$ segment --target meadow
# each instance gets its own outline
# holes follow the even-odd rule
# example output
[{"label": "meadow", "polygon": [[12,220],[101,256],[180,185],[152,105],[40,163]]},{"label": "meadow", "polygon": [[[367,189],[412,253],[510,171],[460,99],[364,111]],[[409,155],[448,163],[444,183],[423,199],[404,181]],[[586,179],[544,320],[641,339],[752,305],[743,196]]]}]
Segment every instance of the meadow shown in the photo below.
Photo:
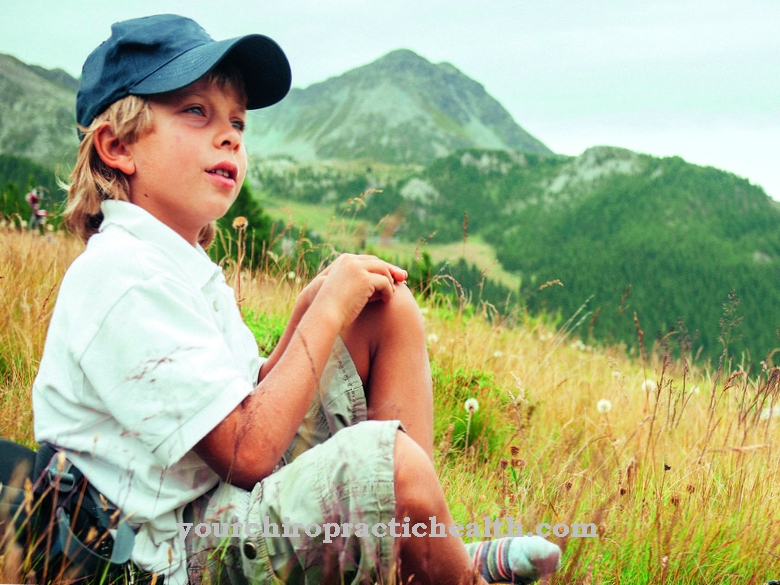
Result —
[{"label": "meadow", "polygon": [[[595,523],[599,538],[550,538],[564,548],[563,568],[547,582],[555,584],[745,584],[780,578],[780,481],[777,446],[780,417],[780,369],[769,364],[749,377],[736,360],[724,359],[716,370],[671,357],[660,342],[643,353],[630,356],[624,346],[589,346],[569,320],[556,328],[549,319],[520,312],[502,316],[490,306],[470,307],[452,297],[431,296],[418,301],[425,316],[434,383],[437,469],[456,521],[466,523],[510,516],[527,528],[540,523]],[[59,283],[67,267],[83,247],[78,241],[59,232],[42,236],[6,228],[0,230],[0,436],[34,447],[31,393]],[[235,261],[225,262],[227,282],[240,284],[242,310],[263,351],[274,344],[307,277],[300,266],[268,259],[259,271],[237,270]],[[7,546],[8,535],[0,535],[0,582],[23,582]],[[469,412],[465,401],[473,399],[479,404]]]}]

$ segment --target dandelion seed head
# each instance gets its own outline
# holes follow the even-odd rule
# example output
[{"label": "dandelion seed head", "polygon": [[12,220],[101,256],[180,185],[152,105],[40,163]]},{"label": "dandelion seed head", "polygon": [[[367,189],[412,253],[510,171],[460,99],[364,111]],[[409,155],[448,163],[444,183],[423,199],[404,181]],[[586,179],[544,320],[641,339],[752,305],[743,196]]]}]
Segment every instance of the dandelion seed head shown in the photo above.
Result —
[{"label": "dandelion seed head", "polygon": [[287,275],[287,279],[290,280],[295,280],[296,276],[295,272],[294,271],[290,271]]},{"label": "dandelion seed head", "polygon": [[700,389],[698,385],[694,385],[694,386],[690,388],[690,393],[693,394],[698,394],[700,393]]},{"label": "dandelion seed head", "polygon": [[611,410],[612,406],[611,402],[606,399],[600,399],[597,404],[597,409],[599,413],[603,414],[607,414]]},{"label": "dandelion seed head", "polygon": [[641,389],[646,392],[652,392],[656,390],[657,389],[657,385],[655,381],[648,379],[647,379],[641,384]]},{"label": "dandelion seed head", "polygon": [[438,335],[435,333],[430,333],[427,337],[428,342],[434,344],[438,343],[439,339]]},{"label": "dandelion seed head", "polygon": [[498,358],[502,357],[503,356],[503,352],[501,350],[497,350],[493,352],[493,357]]},{"label": "dandelion seed head", "polygon": [[611,376],[614,378],[618,378],[621,376],[621,372],[619,371],[615,370],[611,372]]},{"label": "dandelion seed head", "polygon": [[476,398],[469,398],[464,402],[464,407],[467,413],[472,414],[479,410],[479,404]]}]

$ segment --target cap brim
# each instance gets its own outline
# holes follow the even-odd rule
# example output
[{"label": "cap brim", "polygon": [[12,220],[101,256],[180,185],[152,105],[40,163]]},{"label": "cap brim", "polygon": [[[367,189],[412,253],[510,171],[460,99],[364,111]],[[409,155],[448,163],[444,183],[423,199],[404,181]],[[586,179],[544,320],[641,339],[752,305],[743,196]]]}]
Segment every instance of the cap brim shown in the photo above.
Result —
[{"label": "cap brim", "polygon": [[250,35],[243,37],[209,43],[194,48],[178,56],[161,67],[130,89],[129,93],[137,95],[152,95],[176,90],[195,82],[209,72],[229,54],[233,63],[241,70],[247,96],[247,109],[256,109],[266,107],[276,103],[285,97],[291,87],[291,72],[288,60],[279,46],[271,39],[262,35]]}]

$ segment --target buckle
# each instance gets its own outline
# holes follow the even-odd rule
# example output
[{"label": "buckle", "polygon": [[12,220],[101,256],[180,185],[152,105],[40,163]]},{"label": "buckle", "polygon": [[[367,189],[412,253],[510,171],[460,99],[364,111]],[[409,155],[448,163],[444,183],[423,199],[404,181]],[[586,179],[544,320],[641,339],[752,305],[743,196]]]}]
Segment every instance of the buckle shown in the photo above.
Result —
[{"label": "buckle", "polygon": [[67,493],[71,492],[77,485],[77,479],[73,474],[63,471],[59,471],[52,465],[47,470],[47,477],[49,484],[55,487],[59,492]]}]

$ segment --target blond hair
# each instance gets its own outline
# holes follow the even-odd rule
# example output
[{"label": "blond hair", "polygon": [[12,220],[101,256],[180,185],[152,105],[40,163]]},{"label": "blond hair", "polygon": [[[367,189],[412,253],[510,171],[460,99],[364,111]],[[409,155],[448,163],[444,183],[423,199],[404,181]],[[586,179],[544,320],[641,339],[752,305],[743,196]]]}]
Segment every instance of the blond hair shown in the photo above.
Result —
[{"label": "blond hair", "polygon": [[[106,200],[130,201],[130,190],[128,177],[121,171],[105,164],[96,151],[94,143],[96,129],[105,122],[109,123],[113,133],[124,144],[131,145],[153,128],[153,116],[148,97],[129,95],[111,104],[106,111],[96,117],[87,128],[78,126],[83,136],[78,152],[76,163],[70,175],[70,185],[62,185],[68,191],[68,200],[64,214],[64,221],[68,230],[86,243],[91,236],[98,232],[103,219],[100,204]],[[224,61],[206,75],[207,82],[217,84],[221,89],[230,86],[246,101],[246,94],[240,71],[230,61]],[[215,223],[211,222],[200,230],[197,242],[206,249],[211,243],[215,234]]]}]

